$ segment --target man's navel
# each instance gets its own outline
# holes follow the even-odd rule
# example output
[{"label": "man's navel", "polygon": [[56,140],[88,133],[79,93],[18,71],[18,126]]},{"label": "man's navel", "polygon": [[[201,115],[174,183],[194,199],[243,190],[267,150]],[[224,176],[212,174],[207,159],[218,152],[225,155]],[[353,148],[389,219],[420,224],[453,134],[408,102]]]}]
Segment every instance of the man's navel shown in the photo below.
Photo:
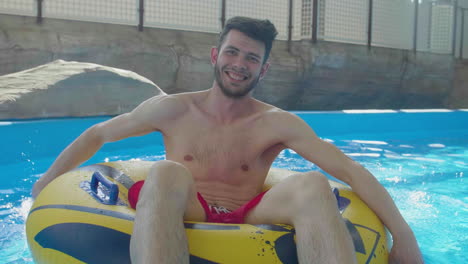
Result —
[{"label": "man's navel", "polygon": [[193,156],[187,154],[187,155],[184,156],[184,160],[187,161],[192,161],[193,160]]}]

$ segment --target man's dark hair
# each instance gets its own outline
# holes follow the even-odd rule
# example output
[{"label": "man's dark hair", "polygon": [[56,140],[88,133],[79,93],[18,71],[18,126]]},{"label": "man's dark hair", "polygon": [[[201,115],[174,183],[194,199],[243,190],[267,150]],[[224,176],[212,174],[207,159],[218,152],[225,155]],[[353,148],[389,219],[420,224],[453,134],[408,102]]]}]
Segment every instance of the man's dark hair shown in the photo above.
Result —
[{"label": "man's dark hair", "polygon": [[218,49],[221,47],[227,34],[228,34],[230,30],[234,29],[239,31],[251,38],[263,42],[265,45],[265,54],[263,64],[268,60],[272,45],[275,38],[278,33],[274,25],[268,20],[263,20],[237,16],[238,17],[233,17],[228,20],[223,30],[220,34],[218,44]]}]

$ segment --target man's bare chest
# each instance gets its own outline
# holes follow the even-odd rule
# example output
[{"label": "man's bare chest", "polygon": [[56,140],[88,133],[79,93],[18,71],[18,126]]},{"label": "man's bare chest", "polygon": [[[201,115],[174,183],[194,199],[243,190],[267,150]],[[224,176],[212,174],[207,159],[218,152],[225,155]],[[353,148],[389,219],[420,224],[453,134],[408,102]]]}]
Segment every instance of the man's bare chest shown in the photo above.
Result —
[{"label": "man's bare chest", "polygon": [[266,138],[248,129],[242,130],[230,130],[230,131],[218,129],[207,130],[203,129],[192,128],[188,133],[184,133],[172,135],[170,140],[170,144],[166,144],[167,150],[179,155],[183,155],[185,160],[189,159],[201,163],[212,163],[229,165],[239,163],[247,163],[258,158],[268,148],[269,142]]}]

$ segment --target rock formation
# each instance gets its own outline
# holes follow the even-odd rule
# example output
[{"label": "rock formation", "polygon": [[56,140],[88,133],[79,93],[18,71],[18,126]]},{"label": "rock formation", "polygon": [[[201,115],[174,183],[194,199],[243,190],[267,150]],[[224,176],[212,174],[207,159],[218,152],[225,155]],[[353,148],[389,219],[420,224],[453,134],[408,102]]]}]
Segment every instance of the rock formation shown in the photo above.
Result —
[{"label": "rock formation", "polygon": [[90,63],[74,62],[69,62],[61,60],[57,60],[50,63],[20,72],[0,76],[0,119],[15,119],[49,117],[91,116],[102,115],[115,115],[130,111],[140,103],[146,99],[164,92],[151,81],[133,72],[125,70]]}]

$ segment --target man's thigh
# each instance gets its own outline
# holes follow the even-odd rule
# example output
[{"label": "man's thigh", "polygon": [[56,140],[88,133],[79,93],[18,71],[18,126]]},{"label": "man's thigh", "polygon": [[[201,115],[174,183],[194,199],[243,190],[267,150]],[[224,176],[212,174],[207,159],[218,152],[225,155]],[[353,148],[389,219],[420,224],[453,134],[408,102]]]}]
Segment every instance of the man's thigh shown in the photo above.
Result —
[{"label": "man's thigh", "polygon": [[313,171],[312,172],[300,173],[288,177],[276,184],[265,194],[262,200],[246,217],[245,222],[252,224],[290,224],[299,217],[305,214],[310,214],[313,210],[318,212],[328,206],[332,205],[328,202],[324,202],[330,200],[333,196],[330,185],[326,176],[319,172]]},{"label": "man's thigh", "polygon": [[291,224],[291,215],[294,211],[291,204],[297,185],[297,175],[293,175],[276,184],[266,192],[259,204],[246,215],[245,223],[250,224]]},{"label": "man's thigh", "polygon": [[186,210],[184,216],[184,221],[193,221],[202,222],[206,221],[206,215],[203,207],[198,199],[197,192],[195,187],[193,187],[191,192],[189,193]]},{"label": "man's thigh", "polygon": [[[146,209],[151,211],[153,208],[154,202],[161,202],[169,206],[179,207],[185,205],[184,215],[183,219],[187,221],[205,221],[205,212],[197,197],[197,192],[193,178],[189,170],[183,165],[176,162],[164,160],[165,161],[159,161],[154,163],[144,184],[139,195],[141,199],[142,192],[148,199]],[[153,199],[162,199],[162,201],[156,201]],[[182,197],[187,197],[185,202]],[[142,208],[139,206],[137,211]]]}]

